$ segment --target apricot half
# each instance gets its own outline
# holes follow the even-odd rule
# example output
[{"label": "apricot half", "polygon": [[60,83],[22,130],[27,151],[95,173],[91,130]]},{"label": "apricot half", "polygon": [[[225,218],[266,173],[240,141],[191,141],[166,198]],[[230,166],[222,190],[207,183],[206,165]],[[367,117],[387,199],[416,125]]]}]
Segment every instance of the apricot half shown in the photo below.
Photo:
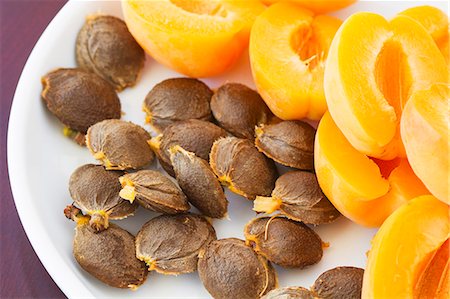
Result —
[{"label": "apricot half", "polygon": [[402,15],[410,17],[422,25],[432,37],[448,63],[449,63],[449,57],[450,53],[449,44],[449,21],[448,17],[444,12],[439,9],[435,7],[424,5],[426,6],[419,6],[410,8],[400,13]]},{"label": "apricot half", "polygon": [[386,160],[405,155],[400,136],[399,125],[403,108],[411,94],[418,90],[425,89],[434,82],[448,82],[448,70],[444,59],[432,38],[420,24],[408,17],[399,15],[388,21],[378,14],[361,12],[350,16],[339,29],[331,45],[325,69],[324,87],[329,110],[338,127],[349,141],[357,150],[370,156]]},{"label": "apricot half", "polygon": [[179,72],[192,77],[206,77],[219,74],[231,67],[241,55],[248,44],[250,29],[256,17],[264,10],[265,6],[257,0],[222,0],[218,1],[198,0],[123,0],[122,5],[125,21],[131,33],[146,52],[159,62]]},{"label": "apricot half", "polygon": [[313,12],[309,11],[294,3],[282,2],[273,5],[264,11],[256,20],[252,29],[250,39],[250,58],[253,76],[258,90],[265,101],[274,114],[282,119],[300,119],[306,117],[313,119],[319,119],[327,109],[323,86],[324,67],[330,45],[334,35],[342,22],[334,17],[319,15],[315,16]]},{"label": "apricot half", "polygon": [[[350,5],[357,1],[355,0],[300,0],[291,0],[291,1],[299,4],[299,5],[317,13],[324,13],[341,9]],[[283,0],[262,0],[263,4],[270,5],[281,1]]]},{"label": "apricot half", "polygon": [[324,193],[333,204],[344,216],[361,225],[372,227],[380,226],[386,218],[402,204],[417,196],[429,193],[421,181],[417,178],[409,165],[407,160],[398,158],[390,161],[372,159],[356,150],[347,140],[335,124],[329,113],[326,113],[319,124],[315,142],[315,170],[319,184]]},{"label": "apricot half", "polygon": [[426,90],[415,92],[405,106],[401,122],[401,134],[408,158],[412,168],[416,174],[424,183],[434,196],[446,203],[450,205],[449,191],[450,187],[449,166],[449,150],[450,146],[449,139],[450,109],[450,90],[449,85],[443,84],[435,84]]},{"label": "apricot half", "polygon": [[373,240],[371,249],[368,256],[368,261],[364,276],[362,294],[362,299],[377,298],[450,298],[449,279],[449,239],[450,235],[449,216],[449,206],[441,202],[432,196],[422,196],[411,200],[393,213],[383,224]]}]

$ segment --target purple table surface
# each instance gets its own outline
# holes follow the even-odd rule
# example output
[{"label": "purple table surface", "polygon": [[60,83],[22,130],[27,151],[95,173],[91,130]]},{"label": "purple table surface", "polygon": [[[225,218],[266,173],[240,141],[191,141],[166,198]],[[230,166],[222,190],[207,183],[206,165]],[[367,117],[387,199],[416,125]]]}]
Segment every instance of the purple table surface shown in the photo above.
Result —
[{"label": "purple table surface", "polygon": [[14,203],[10,187],[7,169],[7,157],[6,148],[8,119],[14,92],[20,75],[27,59],[39,37],[51,20],[66,2],[66,0],[0,0],[0,53],[1,57],[0,62],[1,69],[0,78],[1,105],[0,112],[0,227],[1,231],[0,240],[0,298],[66,298],[53,281],[42,265],[32,248],[27,238],[18,216]]}]

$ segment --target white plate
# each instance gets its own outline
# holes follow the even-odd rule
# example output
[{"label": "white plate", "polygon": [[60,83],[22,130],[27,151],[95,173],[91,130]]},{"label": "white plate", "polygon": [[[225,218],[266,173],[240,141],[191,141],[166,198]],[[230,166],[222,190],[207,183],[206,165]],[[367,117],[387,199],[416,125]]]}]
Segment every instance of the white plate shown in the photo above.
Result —
[{"label": "white plate", "polygon": [[[196,273],[177,276],[168,276],[151,273],[146,283],[136,291],[115,289],[102,284],[81,269],[72,256],[72,243],[74,223],[64,218],[63,208],[71,202],[67,187],[69,176],[75,168],[83,164],[95,162],[86,149],[78,146],[74,142],[63,136],[61,125],[45,108],[40,98],[41,86],[40,77],[50,70],[60,67],[75,67],[74,51],[76,35],[83,23],[86,15],[98,12],[121,16],[120,1],[69,1],[53,20],[40,38],[29,58],[21,76],[12,105],[8,136],[8,165],[13,194],[20,218],[33,247],[43,264],[54,280],[67,296],[73,298],[99,297],[118,298],[123,297],[138,298],[209,298],[208,294],[203,287]],[[330,247],[325,250],[323,258],[319,263],[304,270],[289,270],[276,267],[279,276],[280,286],[295,285],[309,287],[321,272],[336,266],[345,265],[364,267],[369,243],[376,230],[363,228],[342,217],[334,223],[314,228],[323,240],[330,243]],[[148,91],[161,80],[180,75],[147,58],[142,78],[135,88],[127,89],[119,94],[126,119],[144,125],[144,114],[141,110],[141,105]],[[228,193],[230,202],[229,209],[230,220],[213,221],[219,238],[232,237],[243,238],[243,227],[254,215],[251,202]],[[355,11],[373,11],[389,17],[408,7],[428,3],[447,11],[446,2],[423,1],[419,2],[362,2],[335,14],[343,19]],[[212,87],[216,87],[228,81],[236,81],[254,87],[246,53],[236,67],[222,76],[204,81]],[[135,234],[143,223],[156,215],[140,208],[135,217],[120,221],[120,225]]]}]

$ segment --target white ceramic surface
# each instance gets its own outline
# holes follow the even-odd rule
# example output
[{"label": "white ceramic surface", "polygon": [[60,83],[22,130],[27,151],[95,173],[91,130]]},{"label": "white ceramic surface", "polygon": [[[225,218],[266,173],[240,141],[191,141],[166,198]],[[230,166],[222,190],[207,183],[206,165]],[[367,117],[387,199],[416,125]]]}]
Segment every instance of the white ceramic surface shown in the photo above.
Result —
[{"label": "white ceramic surface", "polygon": [[[83,164],[96,162],[86,150],[62,135],[62,126],[46,109],[40,98],[41,86],[40,77],[53,68],[75,66],[74,51],[76,35],[83,23],[86,15],[98,12],[121,16],[120,1],[69,1],[53,20],[40,38],[28,60],[20,79],[13,102],[8,133],[8,164],[14,198],[23,225],[34,249],[49,273],[65,294],[71,298],[124,298],[209,298],[208,294],[203,287],[196,273],[177,276],[167,276],[151,273],[145,284],[136,291],[115,289],[102,284],[81,269],[72,256],[72,243],[74,224],[63,216],[64,206],[71,203],[67,187],[69,176],[74,169]],[[323,240],[330,243],[330,247],[325,250],[323,258],[319,263],[304,270],[287,270],[276,266],[281,286],[295,285],[309,287],[321,272],[336,266],[349,265],[364,267],[369,243],[376,230],[363,228],[342,217],[334,223],[314,228]],[[143,100],[149,90],[157,83],[164,79],[181,75],[164,67],[148,57],[143,75],[136,87],[127,89],[119,94],[125,114],[123,118],[144,125],[144,113],[140,110]],[[243,238],[243,227],[255,214],[250,201],[226,192],[230,201],[229,210],[230,220],[214,220],[214,226],[219,238],[232,237]],[[357,11],[373,11],[389,17],[408,7],[428,3],[447,11],[447,2],[421,1],[362,2],[334,14],[342,19]],[[203,80],[213,88],[229,81],[236,81],[254,87],[249,68],[248,52],[233,69],[222,76]],[[133,233],[137,232],[141,225],[156,214],[140,208],[135,216],[119,222],[121,226]]]}]

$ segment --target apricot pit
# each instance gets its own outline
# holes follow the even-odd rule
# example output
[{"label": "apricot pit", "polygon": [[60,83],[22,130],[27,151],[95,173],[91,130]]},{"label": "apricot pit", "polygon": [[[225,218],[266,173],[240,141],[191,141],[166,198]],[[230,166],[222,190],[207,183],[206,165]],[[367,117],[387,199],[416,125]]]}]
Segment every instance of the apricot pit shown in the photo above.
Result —
[{"label": "apricot pit", "polygon": [[246,240],[246,244],[250,245],[256,252],[262,255],[272,262],[281,266],[289,268],[303,268],[316,263],[320,261],[323,255],[322,242],[321,238],[310,228],[301,222],[297,222],[283,217],[265,218],[256,218],[250,221],[245,227],[244,232]]},{"label": "apricot pit", "polygon": [[124,170],[127,169],[140,169],[152,162],[154,158],[154,154],[150,147],[149,143],[151,136],[145,129],[133,123],[120,120],[106,120],[96,124],[89,128],[86,137],[86,144],[95,159],[99,160],[108,169]]},{"label": "apricot pit", "polygon": [[143,109],[147,116],[147,122],[151,124],[157,131],[162,132],[166,127],[175,122],[190,119],[196,119],[208,121],[212,119],[210,107],[210,103],[213,93],[206,84],[196,79],[190,78],[171,78],[163,81],[155,85],[151,91],[147,95],[143,105]]},{"label": "apricot pit", "polygon": [[276,180],[275,187],[270,197],[257,196],[254,202],[254,210],[258,212],[272,213],[278,210],[284,215],[291,219],[311,224],[317,225],[332,222],[341,215],[323,193],[318,183],[316,176],[312,173],[304,171],[291,171],[284,174]]},{"label": "apricot pit", "polygon": [[132,203],[136,200],[139,205],[149,210],[166,214],[173,214],[182,213],[188,211],[190,207],[186,197],[177,185],[171,180],[160,172],[151,170],[142,170],[133,173],[129,173],[119,178],[122,188],[119,194],[122,198],[127,200]]},{"label": "apricot pit", "polygon": [[124,22],[117,17],[99,14],[88,16],[85,23],[78,34],[76,42],[76,59],[79,66],[84,69],[97,74],[107,81],[118,91],[135,84],[144,65],[145,59],[145,53],[129,32]]},{"label": "apricot pit", "polygon": [[216,234],[214,228],[204,217],[192,214],[179,214],[177,215],[162,215],[152,219],[143,226],[136,237],[136,254],[137,258],[145,262],[148,266],[150,271],[154,271],[164,274],[175,275],[194,272],[197,268],[198,255],[201,250],[211,242],[216,239]]},{"label": "apricot pit", "polygon": [[64,211],[67,217],[75,221],[76,225],[75,234],[73,242],[73,254],[80,267],[102,282],[110,286],[118,288],[128,288],[134,290],[145,282],[148,273],[144,263],[140,261],[136,258],[135,241],[135,237],[127,231],[114,224],[110,225],[107,230],[95,233],[89,228],[90,217],[82,215],[80,210],[72,206],[68,206]]},{"label": "apricot pit", "polygon": [[249,247],[245,245],[244,241],[234,238],[229,238],[211,242],[199,255],[198,268],[200,278],[204,286],[213,298],[218,299],[238,298],[245,299],[254,299],[259,298],[271,290],[277,287],[277,275],[270,263],[263,256],[259,255]]},{"label": "apricot pit", "polygon": [[101,231],[107,229],[109,225],[109,219],[121,219],[133,214],[137,207],[136,203],[131,204],[130,202],[123,199],[118,195],[121,189],[119,178],[124,173],[120,171],[108,171],[101,165],[86,164],[76,169],[72,174],[69,181],[69,191],[75,205],[91,217],[89,223],[93,231]]}]

